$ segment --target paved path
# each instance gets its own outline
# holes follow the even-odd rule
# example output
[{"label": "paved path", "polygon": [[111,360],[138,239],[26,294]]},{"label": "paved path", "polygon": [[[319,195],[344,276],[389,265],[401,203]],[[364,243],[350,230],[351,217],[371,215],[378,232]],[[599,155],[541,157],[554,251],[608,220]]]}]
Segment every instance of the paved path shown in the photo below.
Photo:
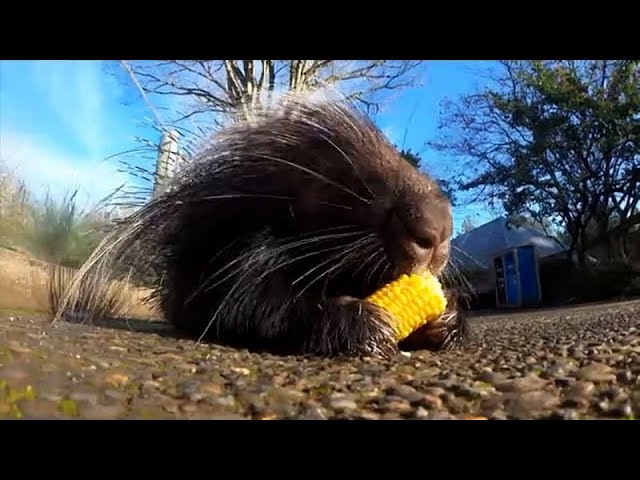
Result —
[{"label": "paved path", "polygon": [[511,418],[640,418],[640,301],[507,315],[473,317],[473,343],[463,352],[439,354],[420,352],[399,356],[391,362],[357,361],[345,362],[254,354],[175,338],[163,324],[141,322],[103,327],[66,324],[48,325],[41,317],[0,314],[0,418],[81,418],[104,419],[129,418],[156,419],[172,418],[261,419],[294,418],[314,419],[337,418],[378,419],[412,418],[425,419],[474,418],[506,419]]}]

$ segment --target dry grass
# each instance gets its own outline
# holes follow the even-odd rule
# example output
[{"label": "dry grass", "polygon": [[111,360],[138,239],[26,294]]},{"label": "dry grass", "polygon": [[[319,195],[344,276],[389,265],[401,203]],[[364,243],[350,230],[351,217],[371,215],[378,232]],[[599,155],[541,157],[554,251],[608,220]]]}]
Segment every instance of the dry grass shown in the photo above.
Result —
[{"label": "dry grass", "polygon": [[[59,301],[61,295],[75,270],[67,267],[62,267],[36,259],[25,253],[0,248],[0,309],[33,311],[49,314]],[[112,308],[110,315],[121,316],[125,315],[137,318],[151,319],[159,316],[150,306],[145,303],[145,299],[150,292],[144,289],[134,288],[125,285],[119,284],[112,286],[106,297],[100,301],[103,313]]]},{"label": "dry grass", "polygon": [[[10,171],[0,160],[0,308],[50,313],[55,312],[70,284],[76,269],[84,263],[112,225],[112,219],[95,209],[81,212],[76,201],[76,192],[72,192],[61,199],[55,199],[47,193],[39,201],[27,188],[24,182]],[[122,282],[112,283],[103,282],[101,289],[81,285],[81,297],[84,303],[89,302],[100,318],[126,316],[145,317],[155,316],[143,302],[149,292]],[[68,314],[72,317],[82,313],[83,303]]]}]

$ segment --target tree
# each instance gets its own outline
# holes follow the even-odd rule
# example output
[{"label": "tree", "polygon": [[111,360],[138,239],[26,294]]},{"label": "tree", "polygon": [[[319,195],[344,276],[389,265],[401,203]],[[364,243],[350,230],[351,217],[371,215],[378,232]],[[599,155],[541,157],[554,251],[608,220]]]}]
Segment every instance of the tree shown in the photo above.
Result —
[{"label": "tree", "polygon": [[[482,198],[501,203],[508,216],[527,215],[539,225],[551,225],[567,232],[570,238],[569,254],[575,252],[583,264],[590,246],[602,239],[612,240],[612,226],[617,225],[616,236],[625,235],[640,222],[639,202],[640,198],[640,91],[639,61],[618,61],[598,60],[594,61],[502,61],[497,75],[492,75],[493,84],[483,91],[461,97],[458,101],[447,102],[439,131],[444,135],[430,144],[435,148],[470,160],[463,163],[464,177],[459,186],[464,191],[474,191]],[[625,259],[627,249],[624,241],[609,244],[609,258]]]},{"label": "tree", "polygon": [[299,92],[324,86],[336,86],[351,100],[363,107],[370,113],[378,110],[382,101],[381,93],[413,86],[417,79],[416,70],[422,61],[406,60],[360,60],[356,61],[336,60],[168,60],[164,61],[138,61],[125,64],[135,77],[147,95],[158,95],[184,99],[175,123],[197,117],[215,125],[234,118],[248,118],[256,107],[268,104],[276,94],[284,91]]},{"label": "tree", "polygon": [[399,149],[400,156],[410,163],[411,164],[418,169],[420,169],[421,165],[421,159],[419,155],[417,154],[412,152],[411,149],[405,150],[406,149],[401,149],[400,151]]},{"label": "tree", "polygon": [[[249,119],[255,110],[268,105],[279,93],[307,91],[325,86],[337,88],[348,99],[370,113],[376,113],[384,102],[386,93],[417,85],[421,60],[171,60],[161,61],[120,61],[121,68],[110,71],[144,97],[156,117],[152,124],[156,130],[163,133],[172,130],[180,136],[180,159],[186,162],[214,130],[230,122]],[[151,183],[164,180],[151,168],[140,165],[141,155],[145,154],[154,162],[158,150],[157,139],[140,138],[141,147],[116,155],[120,157],[134,155],[132,160],[119,159],[123,169],[133,176]],[[138,205],[147,201],[152,191],[152,187],[137,186],[123,190],[113,199],[120,205]],[[159,98],[171,106],[160,115],[153,105]]]}]

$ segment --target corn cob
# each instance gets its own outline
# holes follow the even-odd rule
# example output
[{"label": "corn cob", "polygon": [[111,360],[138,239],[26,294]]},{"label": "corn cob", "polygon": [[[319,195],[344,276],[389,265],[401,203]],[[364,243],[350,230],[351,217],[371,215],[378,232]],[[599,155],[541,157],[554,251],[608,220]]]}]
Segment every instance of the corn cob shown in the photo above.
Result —
[{"label": "corn cob", "polygon": [[368,297],[367,300],[386,310],[395,321],[395,328],[398,342],[405,339],[413,332],[428,322],[437,318],[446,310],[447,301],[440,283],[437,278],[428,272],[419,274],[403,275],[396,280],[388,284]]}]

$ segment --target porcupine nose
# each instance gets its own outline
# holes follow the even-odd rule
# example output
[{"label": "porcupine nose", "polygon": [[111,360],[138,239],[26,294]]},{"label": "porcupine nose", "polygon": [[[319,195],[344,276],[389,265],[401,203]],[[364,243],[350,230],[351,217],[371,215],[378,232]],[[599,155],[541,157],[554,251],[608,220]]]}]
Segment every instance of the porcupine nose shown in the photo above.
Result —
[{"label": "porcupine nose", "polygon": [[427,202],[416,202],[399,204],[391,214],[390,221],[396,244],[399,244],[405,262],[409,262],[412,267],[428,268],[433,271],[438,271],[443,267],[448,254],[449,240],[452,229],[452,217],[450,205],[446,199],[431,199]]}]

